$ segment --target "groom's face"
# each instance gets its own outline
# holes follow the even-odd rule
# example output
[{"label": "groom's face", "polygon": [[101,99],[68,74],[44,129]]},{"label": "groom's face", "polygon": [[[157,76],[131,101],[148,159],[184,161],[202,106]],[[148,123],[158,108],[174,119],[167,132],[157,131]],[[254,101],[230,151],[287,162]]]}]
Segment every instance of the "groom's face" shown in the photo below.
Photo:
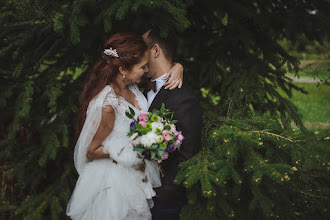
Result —
[{"label": "groom's face", "polygon": [[[145,73],[145,76],[149,78],[153,78],[153,77],[155,74],[155,62],[153,50],[153,47],[152,47],[148,49],[149,51],[149,57],[148,68],[148,72]],[[143,34],[142,37],[146,42],[147,37],[151,30],[149,30]]]}]

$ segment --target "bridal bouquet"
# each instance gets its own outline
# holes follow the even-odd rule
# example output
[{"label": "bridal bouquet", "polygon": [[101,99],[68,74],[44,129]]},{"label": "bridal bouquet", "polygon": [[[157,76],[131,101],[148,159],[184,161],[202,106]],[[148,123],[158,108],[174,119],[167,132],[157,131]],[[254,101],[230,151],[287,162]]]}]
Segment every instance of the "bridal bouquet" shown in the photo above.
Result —
[{"label": "bridal bouquet", "polygon": [[163,103],[160,110],[154,110],[151,112],[141,112],[135,120],[135,113],[133,109],[129,107],[129,112],[127,109],[125,113],[127,117],[133,120],[130,125],[130,130],[128,134],[132,142],[135,151],[140,151],[145,159],[151,160],[155,160],[159,163],[168,158],[169,153],[181,148],[180,147],[184,138],[180,131],[177,131],[175,124],[178,120],[172,120],[174,114],[167,109]]}]

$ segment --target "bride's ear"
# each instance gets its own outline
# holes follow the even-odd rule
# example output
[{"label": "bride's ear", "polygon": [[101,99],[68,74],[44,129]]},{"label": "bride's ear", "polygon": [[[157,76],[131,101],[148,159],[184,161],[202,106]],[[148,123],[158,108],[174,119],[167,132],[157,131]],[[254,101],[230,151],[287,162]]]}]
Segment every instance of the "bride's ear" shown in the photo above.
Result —
[{"label": "bride's ear", "polygon": [[119,67],[119,71],[121,74],[125,74],[125,70],[121,67]]}]

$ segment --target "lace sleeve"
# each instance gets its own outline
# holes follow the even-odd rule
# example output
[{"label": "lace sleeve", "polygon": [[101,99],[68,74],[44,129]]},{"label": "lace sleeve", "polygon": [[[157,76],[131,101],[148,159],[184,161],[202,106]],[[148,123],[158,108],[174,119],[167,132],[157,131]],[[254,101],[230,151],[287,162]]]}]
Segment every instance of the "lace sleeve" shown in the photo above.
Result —
[{"label": "lace sleeve", "polygon": [[106,86],[99,94],[90,101],[86,114],[86,118],[81,132],[75,147],[74,156],[74,161],[77,172],[80,174],[84,168],[88,161],[86,156],[87,150],[100,124],[102,117],[102,108],[108,103],[116,104],[114,101],[106,101],[111,99],[107,98],[112,90],[111,86]]},{"label": "lace sleeve", "polygon": [[106,105],[110,105],[115,109],[116,109],[118,105],[118,98],[113,89],[110,86],[110,90],[105,97],[104,101],[103,99],[103,106],[102,104],[103,109]]}]

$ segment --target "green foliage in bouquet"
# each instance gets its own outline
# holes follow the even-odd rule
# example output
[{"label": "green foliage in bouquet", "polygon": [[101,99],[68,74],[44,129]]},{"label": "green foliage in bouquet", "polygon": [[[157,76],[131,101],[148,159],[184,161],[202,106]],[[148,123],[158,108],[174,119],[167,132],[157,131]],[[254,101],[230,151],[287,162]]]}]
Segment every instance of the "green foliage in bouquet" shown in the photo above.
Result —
[{"label": "green foliage in bouquet", "polygon": [[[148,121],[151,122],[157,122],[158,120],[158,116],[159,116],[165,119],[168,123],[169,124],[174,124],[178,122],[177,120],[173,120],[173,118],[174,112],[172,112],[168,109],[165,108],[165,105],[166,104],[162,103],[161,109],[158,110],[154,108],[150,115],[148,115]],[[132,136],[134,132],[138,132],[139,135],[142,135],[147,133],[147,132],[151,131],[151,129],[150,125],[146,125],[148,126],[144,128],[140,125],[137,125],[136,130],[130,130],[130,133],[129,131],[128,136],[131,137]],[[131,119],[137,123],[139,119],[135,119],[135,112],[130,106],[128,111],[127,109],[125,112],[125,114],[126,116]],[[170,130],[170,126],[169,125],[165,125],[164,129],[166,130]]]},{"label": "green foliage in bouquet", "polygon": [[[133,151],[140,151],[147,158],[152,160],[155,159],[161,161],[163,154],[167,159],[168,153],[180,148],[182,141],[179,141],[179,144],[176,144],[179,136],[173,133],[175,129],[171,132],[171,125],[173,125],[178,121],[173,119],[174,112],[172,112],[168,109],[165,108],[164,102],[159,110],[155,109],[151,112],[141,112],[136,119],[135,116],[135,112],[130,106],[128,111],[126,109],[125,113],[128,118],[132,119],[130,126],[130,130],[127,135],[131,138],[134,134],[133,142],[152,131],[152,124],[156,122],[162,126],[156,128],[152,136],[155,141],[148,147],[143,145],[142,141],[139,143],[134,143]],[[167,131],[168,135],[168,140],[164,142],[163,131]],[[143,119],[143,125],[139,122]],[[183,137],[180,132],[181,137]]]},{"label": "green foliage in bouquet", "polygon": [[[312,146],[318,141],[314,135],[286,129],[277,121],[266,115],[262,117],[256,117],[248,119],[240,119],[220,118],[214,109],[209,109],[205,116],[206,126],[203,131],[203,148],[201,152],[186,162],[180,164],[180,170],[175,179],[176,184],[183,184],[187,190],[188,203],[181,212],[182,219],[216,219],[233,218],[244,219],[248,216],[253,219],[262,216],[266,218],[276,217],[283,218],[315,217],[324,218],[329,215],[327,204],[330,198],[329,179],[329,155],[319,155],[313,152]],[[328,139],[322,141],[330,143]]]}]

